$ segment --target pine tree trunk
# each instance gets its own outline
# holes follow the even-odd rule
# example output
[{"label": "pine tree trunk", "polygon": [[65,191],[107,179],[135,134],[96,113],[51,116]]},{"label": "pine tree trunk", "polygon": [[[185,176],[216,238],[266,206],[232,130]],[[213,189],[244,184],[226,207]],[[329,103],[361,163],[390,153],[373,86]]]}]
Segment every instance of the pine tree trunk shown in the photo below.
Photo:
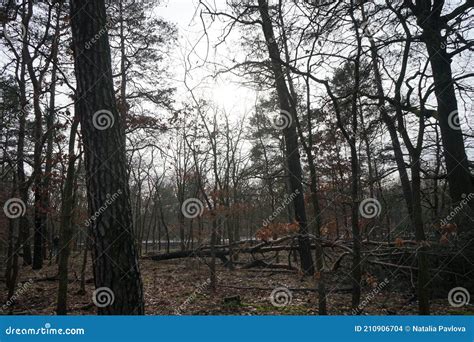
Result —
[{"label": "pine tree trunk", "polygon": [[71,22],[77,86],[77,107],[81,125],[85,157],[89,210],[92,218],[98,216],[90,221],[91,234],[94,242],[92,248],[94,278],[96,287],[107,287],[112,291],[114,299],[110,305],[98,309],[99,314],[144,314],[143,292],[137,255],[137,249],[134,241],[131,204],[126,165],[124,122],[118,111],[113,86],[110,49],[107,31],[107,24],[104,0],[72,0],[71,5]]}]

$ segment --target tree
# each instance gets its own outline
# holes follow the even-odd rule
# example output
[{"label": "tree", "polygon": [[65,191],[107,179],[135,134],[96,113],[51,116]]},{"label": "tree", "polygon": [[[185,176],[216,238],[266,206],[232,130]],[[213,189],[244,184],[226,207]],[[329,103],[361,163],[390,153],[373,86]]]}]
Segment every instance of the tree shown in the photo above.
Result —
[{"label": "tree", "polygon": [[[91,217],[101,212],[97,219],[92,221],[91,232],[94,242],[92,248],[95,284],[97,288],[108,287],[113,293],[115,298],[110,306],[98,308],[99,314],[144,314],[144,309],[142,284],[133,234],[132,214],[126,167],[124,121],[119,114],[113,87],[110,50],[107,32],[106,10],[104,0],[94,1],[90,0],[84,1],[71,1],[71,22],[77,86],[77,114],[80,118],[85,157],[89,210]],[[109,199],[114,198],[105,210],[101,209]],[[91,43],[90,49],[86,49],[86,44]]]},{"label": "tree", "polygon": [[73,235],[73,222],[74,208],[76,201],[75,181],[76,173],[76,169],[75,165],[77,157],[75,154],[75,143],[77,130],[79,122],[78,117],[73,117],[70,132],[68,151],[68,160],[65,183],[62,198],[60,235],[59,238],[59,258],[58,267],[59,281],[58,292],[57,315],[65,315],[67,312],[67,293],[69,280],[68,265]]},{"label": "tree", "polygon": [[[377,94],[379,98],[378,103],[382,119],[388,128],[401,181],[403,191],[410,219],[410,223],[414,226],[416,238],[421,245],[418,254],[418,286],[419,310],[420,314],[429,314],[429,291],[428,287],[429,278],[428,263],[426,251],[426,239],[423,225],[421,195],[421,180],[420,175],[421,165],[421,155],[425,126],[423,117],[419,118],[419,130],[416,146],[413,145],[403,123],[403,116],[401,104],[396,105],[396,115],[398,119],[399,129],[411,156],[411,166],[412,182],[409,180],[394,120],[389,114],[387,109],[377,53],[374,38],[369,34],[369,39],[372,62],[377,89]],[[406,25],[403,25],[407,38],[403,51],[402,66],[395,88],[395,97],[398,101],[402,98],[400,93],[402,83],[405,79],[409,56],[411,39],[409,30]],[[366,18],[363,6],[362,7],[362,15],[367,26]],[[395,12],[394,8],[390,6],[391,10]],[[371,32],[367,28],[366,32]]]},{"label": "tree", "polygon": [[[465,39],[456,27],[462,27],[464,21],[463,17],[474,5],[472,0],[468,0],[443,16],[445,1],[436,0],[430,1],[414,0],[406,0],[404,3],[417,18],[417,23],[422,30],[421,37],[426,46],[433,75],[433,83],[438,106],[439,124],[441,132],[447,171],[447,176],[451,198],[454,203],[459,203],[464,199],[462,194],[472,193],[474,189],[473,184],[473,179],[469,170],[469,160],[466,154],[462,131],[459,121],[458,107],[455,90],[455,82],[451,66],[452,58],[464,51],[472,48],[473,44]],[[454,36],[455,47],[448,53],[448,38]],[[463,229],[469,229],[470,219],[463,225]],[[474,204],[471,200],[469,207],[474,211]],[[400,20],[404,20],[401,15]]]},{"label": "tree", "polygon": [[260,0],[258,1],[263,33],[264,34],[275,82],[275,86],[278,96],[282,120],[286,119],[289,124],[285,125],[284,130],[286,149],[286,154],[290,187],[290,191],[295,194],[293,202],[295,213],[295,219],[298,223],[300,227],[299,236],[299,243],[302,271],[306,274],[310,275],[314,274],[314,267],[309,244],[306,211],[304,201],[304,193],[302,185],[302,169],[300,159],[296,126],[296,108],[291,101],[291,97],[285,80],[285,76],[280,63],[281,58],[279,48],[276,42],[269,10],[268,4],[266,0]]}]

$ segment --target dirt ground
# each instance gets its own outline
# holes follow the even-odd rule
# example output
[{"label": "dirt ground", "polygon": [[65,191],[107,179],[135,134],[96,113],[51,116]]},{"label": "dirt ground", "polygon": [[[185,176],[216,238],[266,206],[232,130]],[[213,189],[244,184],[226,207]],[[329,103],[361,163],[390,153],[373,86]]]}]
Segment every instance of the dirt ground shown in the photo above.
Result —
[{"label": "dirt ground", "polygon": [[[286,270],[254,269],[238,269],[231,271],[219,264],[217,273],[218,279],[217,292],[211,293],[209,286],[209,268],[199,259],[178,259],[180,260],[161,261],[141,260],[141,269],[144,283],[146,315],[317,315],[317,292],[306,290],[315,288],[315,278],[301,277],[298,273]],[[0,314],[53,315],[55,310],[58,283],[55,279],[57,265],[47,263],[45,267],[39,272],[26,268],[21,269],[20,283],[28,282],[17,296],[16,303],[3,310]],[[411,292],[401,292],[390,282],[384,287],[379,286],[383,279],[371,279],[370,283],[364,282],[362,297],[363,307],[362,315],[415,315],[417,311],[417,303]],[[71,266],[68,303],[72,315],[92,315],[97,312],[92,300],[94,288],[90,264],[86,276],[86,294],[79,294],[80,284],[79,280],[81,256],[72,257]],[[330,315],[352,315],[351,304],[350,281],[343,266],[335,273],[327,273],[328,291],[328,309]],[[454,308],[449,305],[447,298],[432,299],[432,314],[474,314],[473,307]],[[285,305],[280,307],[272,304],[271,297],[273,289],[283,287],[290,288],[289,296],[284,298]],[[6,291],[0,291],[0,303],[7,303]]]}]

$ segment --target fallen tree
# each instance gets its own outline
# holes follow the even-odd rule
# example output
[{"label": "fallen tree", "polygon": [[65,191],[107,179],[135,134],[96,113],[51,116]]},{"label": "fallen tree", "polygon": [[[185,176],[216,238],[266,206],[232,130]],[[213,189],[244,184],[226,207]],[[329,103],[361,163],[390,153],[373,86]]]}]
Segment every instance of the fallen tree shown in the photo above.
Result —
[{"label": "fallen tree", "polygon": [[[284,270],[297,272],[300,270],[291,264],[291,253],[298,250],[296,235],[288,235],[278,239],[266,241],[248,240],[237,242],[230,245],[219,245],[215,247],[215,256],[221,260],[226,268],[229,264],[229,255],[248,254],[252,260],[245,262],[234,262],[234,265],[240,265],[239,269],[265,268],[263,269]],[[385,268],[394,268],[411,272],[417,271],[417,267],[410,262],[416,253],[417,247],[416,242],[411,240],[401,240],[397,243],[392,243],[373,241],[364,241],[362,253],[364,263],[381,266]],[[340,240],[332,240],[320,239],[321,246],[326,249],[341,249],[342,253],[334,255],[334,259],[325,253],[332,264],[326,268],[334,272],[338,270],[344,258],[352,256],[352,241]],[[212,256],[210,246],[205,245],[193,250],[179,251],[145,256],[143,259],[161,261],[185,258],[207,258]],[[274,263],[275,256],[267,257],[265,253],[277,253],[283,251],[289,252],[288,264]],[[456,271],[439,268],[432,268],[431,272],[459,275]],[[315,236],[310,236],[312,243],[309,248],[316,249]],[[432,242],[430,246],[434,248],[440,248],[440,244]],[[438,249],[432,257],[443,255]],[[395,262],[389,258],[398,258]]]},{"label": "fallen tree", "polygon": [[[234,254],[260,254],[272,252],[289,251],[298,251],[297,244],[283,245],[279,245],[284,242],[290,241],[296,238],[295,236],[286,236],[279,239],[268,241],[264,241],[253,246],[248,246],[252,242],[246,241],[239,243],[235,243],[231,245],[222,245],[216,246],[215,254],[217,258],[224,259],[229,256],[231,247],[240,246],[236,249],[232,249]],[[194,257],[211,257],[211,250],[210,246],[203,246],[197,249],[182,251],[178,251],[167,253],[151,255],[146,256],[142,259],[147,259],[157,261]],[[350,252],[351,248],[338,242],[327,240],[325,240],[321,243],[323,247],[340,248]],[[311,249],[316,248],[315,244],[311,244]]]}]

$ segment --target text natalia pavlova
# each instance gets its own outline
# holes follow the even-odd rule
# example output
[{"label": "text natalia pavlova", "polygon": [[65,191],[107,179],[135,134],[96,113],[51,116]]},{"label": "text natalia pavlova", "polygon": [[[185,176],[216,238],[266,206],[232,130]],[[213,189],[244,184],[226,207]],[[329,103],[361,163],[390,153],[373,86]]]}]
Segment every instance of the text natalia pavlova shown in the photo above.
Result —
[{"label": "text natalia pavlova", "polygon": [[416,325],[412,326],[412,331],[415,332],[466,332],[466,327],[464,326],[452,326],[454,325],[448,326],[441,325],[435,326],[436,325],[421,326]]}]

